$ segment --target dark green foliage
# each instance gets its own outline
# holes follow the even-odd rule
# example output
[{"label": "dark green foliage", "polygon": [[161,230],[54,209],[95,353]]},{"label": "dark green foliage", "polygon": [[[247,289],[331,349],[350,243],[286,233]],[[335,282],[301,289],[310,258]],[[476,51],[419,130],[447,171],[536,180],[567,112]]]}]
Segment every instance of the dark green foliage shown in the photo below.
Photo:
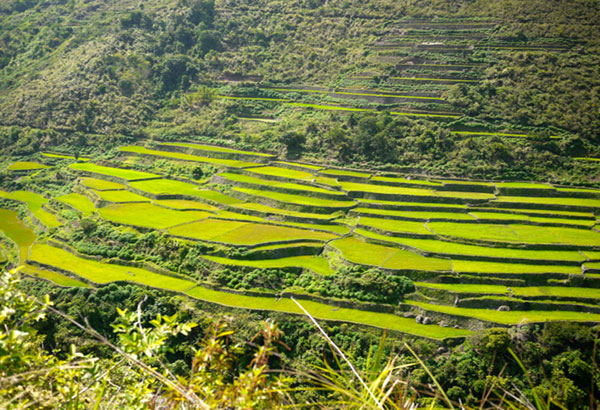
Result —
[{"label": "dark green foliage", "polygon": [[407,294],[415,291],[414,283],[408,277],[391,275],[375,268],[367,269],[363,267],[354,266],[340,270],[337,275],[321,277],[317,277],[309,273],[305,273],[299,277],[295,284],[311,292],[315,292],[322,296],[357,300],[369,302],[388,303],[397,303]]}]

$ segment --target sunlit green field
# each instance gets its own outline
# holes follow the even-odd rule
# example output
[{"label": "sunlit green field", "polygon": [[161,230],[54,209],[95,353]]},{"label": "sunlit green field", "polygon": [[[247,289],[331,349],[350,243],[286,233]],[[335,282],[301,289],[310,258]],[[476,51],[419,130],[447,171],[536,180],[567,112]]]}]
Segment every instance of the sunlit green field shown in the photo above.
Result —
[{"label": "sunlit green field", "polygon": [[43,205],[49,201],[41,195],[27,191],[18,191],[6,192],[0,190],[0,198],[5,198],[25,203],[33,215],[44,225],[49,228],[55,228],[61,226],[62,224],[55,216],[42,208]]},{"label": "sunlit green field", "polygon": [[110,190],[117,190],[126,189],[126,186],[122,184],[106,180],[88,177],[81,177],[80,180],[82,185],[89,188],[99,191]]},{"label": "sunlit green field", "polygon": [[96,209],[93,202],[90,199],[83,195],[75,193],[71,193],[55,198],[57,200],[66,204],[80,211],[86,217],[91,215]]},{"label": "sunlit green field", "polygon": [[210,218],[205,220],[178,226],[169,229],[168,232],[174,235],[193,239],[247,246],[284,241],[298,240],[319,240],[324,241],[336,238],[336,235],[329,233],[289,227],[236,221],[222,220]]},{"label": "sunlit green field", "polygon": [[35,162],[29,161],[19,161],[13,163],[8,166],[8,170],[11,171],[28,171],[49,168],[49,166]]},{"label": "sunlit green field", "polygon": [[138,146],[130,146],[126,147],[121,147],[120,151],[128,153],[133,153],[180,160],[191,161],[210,164],[216,166],[236,168],[241,168],[258,165],[255,163],[243,161],[213,158],[168,151],[154,150]]},{"label": "sunlit green field", "polygon": [[112,205],[102,208],[98,211],[102,218],[117,223],[159,229],[163,229],[177,225],[207,218],[211,213],[199,211],[182,211],[174,210],[154,205],[150,203],[130,203],[128,204],[118,204]]},{"label": "sunlit green field", "polygon": [[69,168],[78,171],[82,171],[102,175],[110,176],[124,180],[131,181],[140,179],[155,178],[161,177],[159,175],[138,171],[126,169],[109,167],[99,165],[91,163],[77,163],[69,165]]},{"label": "sunlit green field", "polygon": [[266,269],[281,268],[296,267],[305,268],[322,275],[332,275],[335,273],[330,267],[326,258],[315,256],[296,256],[276,259],[254,260],[231,259],[213,256],[204,256],[203,258],[215,263],[226,266],[239,266]]}]

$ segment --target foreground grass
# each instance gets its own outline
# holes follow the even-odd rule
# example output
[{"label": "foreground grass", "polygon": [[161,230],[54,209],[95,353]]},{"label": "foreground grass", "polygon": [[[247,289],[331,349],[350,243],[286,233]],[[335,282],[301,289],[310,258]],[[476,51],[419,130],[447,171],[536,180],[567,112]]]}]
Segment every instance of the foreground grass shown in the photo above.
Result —
[{"label": "foreground grass", "polygon": [[158,175],[139,171],[110,167],[108,167],[90,163],[77,163],[69,165],[69,168],[78,171],[82,171],[102,175],[110,176],[124,180],[129,181],[140,179],[155,178],[161,177]]},{"label": "foreground grass", "polygon": [[162,229],[207,218],[213,214],[201,211],[182,211],[174,210],[154,205],[150,203],[130,203],[128,204],[118,204],[112,205],[102,208],[98,211],[101,217],[112,222],[149,228]]},{"label": "foreground grass", "polygon": [[221,265],[228,266],[249,267],[263,269],[279,269],[293,267],[305,268],[321,275],[332,275],[336,273],[331,268],[326,258],[315,256],[295,256],[276,259],[254,260],[249,260],[231,259],[213,256],[203,256],[203,258],[210,261]]},{"label": "foreground grass", "polygon": [[340,251],[345,259],[353,263],[365,265],[376,266],[387,269],[408,270],[439,271],[451,271],[451,265],[449,260],[434,258],[428,258],[412,252],[402,250],[395,248],[372,244],[364,242],[354,237],[349,237],[330,242],[330,245]]}]

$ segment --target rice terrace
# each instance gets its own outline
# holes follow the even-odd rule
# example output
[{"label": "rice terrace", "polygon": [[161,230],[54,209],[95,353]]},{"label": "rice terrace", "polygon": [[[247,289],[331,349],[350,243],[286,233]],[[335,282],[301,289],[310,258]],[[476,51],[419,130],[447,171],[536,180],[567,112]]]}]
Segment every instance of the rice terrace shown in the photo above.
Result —
[{"label": "rice terrace", "polygon": [[29,408],[83,410],[294,409],[389,410],[600,410],[600,0],[112,0],[0,0],[0,410]]},{"label": "rice terrace", "polygon": [[[272,155],[192,143],[168,143],[119,147],[120,156],[106,162],[60,160],[53,165],[77,179],[71,193],[51,199],[27,191],[2,192],[2,197],[26,205],[35,230],[55,232],[36,241],[34,231],[17,219],[3,223],[2,232],[21,249],[20,258],[26,272],[64,286],[93,286],[110,282],[130,282],[183,294],[212,303],[241,308],[301,313],[289,299],[290,295],[306,301],[306,307],[317,319],[352,322],[438,340],[462,338],[474,330],[488,327],[550,321],[600,322],[600,308],[593,306],[600,297],[600,232],[596,230],[596,214],[600,208],[600,190],[522,182],[517,183],[440,179],[365,170],[330,168],[309,164],[277,161]],[[158,232],[183,245],[201,247],[200,269],[235,269],[244,274],[278,268],[309,286],[283,284],[269,292],[241,287],[223,288],[197,280],[194,273],[185,274],[142,262],[122,264],[120,257],[88,256],[60,238],[76,215],[112,223],[123,232]],[[414,290],[405,294],[385,294],[377,299],[358,294],[355,302],[343,301],[344,296],[318,290],[319,282],[350,266],[380,269],[392,277],[403,277],[415,282]],[[216,172],[209,178],[187,181],[132,169],[133,164],[162,159],[215,166]]]}]

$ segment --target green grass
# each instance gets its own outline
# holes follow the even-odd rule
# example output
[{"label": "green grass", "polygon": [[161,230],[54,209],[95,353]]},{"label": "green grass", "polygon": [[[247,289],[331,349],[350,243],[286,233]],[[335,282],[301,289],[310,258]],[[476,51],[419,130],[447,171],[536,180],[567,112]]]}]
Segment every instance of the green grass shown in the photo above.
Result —
[{"label": "green grass", "polygon": [[587,262],[586,264],[585,262],[585,267],[591,269],[600,269],[600,262]]},{"label": "green grass", "polygon": [[89,287],[89,285],[83,282],[65,275],[55,272],[37,267],[36,266],[26,265],[22,272],[27,275],[51,281],[60,286],[69,287]]},{"label": "green grass", "polygon": [[75,158],[74,156],[68,155],[59,154],[47,153],[41,153],[41,155],[48,158],[63,159],[67,159],[80,161],[84,162],[90,160],[90,158],[82,157]]},{"label": "green grass", "polygon": [[102,263],[97,261],[85,259],[72,254],[62,249],[45,244],[36,244],[32,248],[29,260],[48,265],[67,271],[94,282],[102,284],[118,281],[127,281],[158,288],[174,291],[185,291],[195,286],[195,283],[190,281],[154,273],[144,269],[133,267]]},{"label": "green grass", "polygon": [[440,235],[464,238],[474,240],[516,243],[545,244],[560,244],[580,246],[600,246],[600,233],[590,230],[561,227],[552,227],[512,224],[508,225],[492,224],[477,224],[475,228],[472,224],[464,224],[449,222],[430,222],[427,226],[436,233]]},{"label": "green grass", "polygon": [[148,149],[144,147],[136,146],[126,146],[118,148],[122,152],[132,153],[180,160],[191,161],[210,164],[219,167],[243,168],[257,165],[256,163],[243,161],[223,159],[205,157],[181,153]]},{"label": "green grass", "polygon": [[247,171],[255,174],[262,175],[274,176],[292,179],[307,180],[311,180],[315,177],[312,173],[296,170],[285,168],[270,166],[264,166],[262,167],[257,167],[249,169]]},{"label": "green grass", "polygon": [[[417,336],[440,340],[445,338],[464,337],[472,333],[467,330],[435,325],[425,325],[417,324],[414,319],[406,318],[391,314],[371,312],[367,311],[343,308],[335,308],[329,305],[301,299],[300,304],[313,316],[318,319],[345,322],[349,322],[387,329]],[[264,297],[248,296],[211,290],[203,287],[198,286],[185,293],[194,298],[232,307],[243,308],[258,310],[276,311],[303,315],[303,313],[293,301],[287,298],[277,299],[273,297]]]},{"label": "green grass", "polygon": [[533,204],[552,205],[575,206],[582,206],[600,208],[600,199],[576,198],[567,198],[545,197],[534,197],[512,196],[498,196],[496,201],[492,202],[507,203],[520,203]]},{"label": "green grass", "polygon": [[219,210],[216,215],[216,218],[221,219],[237,220],[242,221],[253,222],[266,223],[271,222],[266,219],[258,216],[257,216],[224,210]]},{"label": "green grass", "polygon": [[118,183],[95,178],[87,177],[80,178],[81,184],[87,187],[98,191],[109,190],[115,190],[126,189],[125,185]]},{"label": "green grass", "polygon": [[409,304],[426,310],[460,316],[471,317],[486,321],[508,325],[523,323],[555,321],[569,321],[596,322],[600,322],[600,314],[595,314],[579,312],[563,311],[519,311],[499,312],[495,310],[487,309],[462,308],[450,306],[429,304],[427,303],[410,301]]},{"label": "green grass", "polygon": [[218,208],[214,206],[195,201],[183,200],[179,200],[176,199],[172,200],[157,200],[153,201],[153,204],[164,207],[171,208],[179,210],[199,210],[203,211],[212,212],[218,211]]},{"label": "green grass", "polygon": [[66,204],[80,211],[84,217],[89,216],[94,213],[96,209],[94,203],[90,199],[83,195],[76,193],[72,193],[55,198],[57,200]]},{"label": "green grass", "polygon": [[305,168],[309,170],[314,171],[322,170],[324,167],[316,165],[301,163],[290,162],[282,161],[276,161],[273,163],[278,164],[293,166],[298,167]]},{"label": "green grass", "polygon": [[9,171],[26,171],[37,170],[41,169],[50,168],[49,166],[35,162],[29,161],[18,161],[9,165],[8,168]]},{"label": "green grass", "polygon": [[35,193],[27,191],[15,191],[8,193],[0,190],[0,198],[5,198],[26,203],[31,213],[44,225],[49,228],[57,227],[62,225],[62,223],[56,219],[56,217],[42,208],[42,205],[49,201],[44,197]]},{"label": "green grass", "polygon": [[573,157],[574,160],[581,161],[599,162],[600,160],[600,158],[586,157]]},{"label": "green grass", "polygon": [[110,202],[115,203],[138,202],[150,202],[150,199],[132,192],[123,190],[118,190],[114,191],[94,191],[101,199]]},{"label": "green grass", "polygon": [[270,90],[282,92],[309,93],[332,94],[348,95],[357,96],[380,97],[384,97],[407,98],[415,99],[432,100],[443,101],[443,99],[435,97],[431,97],[411,95],[406,95],[392,94],[386,93],[386,94],[371,92],[357,92],[335,91],[322,90],[302,89],[276,88],[266,88],[266,90]]},{"label": "green grass", "polygon": [[20,263],[23,264],[27,258],[29,248],[37,238],[34,232],[19,219],[15,211],[0,208],[0,230],[17,245],[19,252]]},{"label": "green grass", "polygon": [[579,262],[583,262],[584,258],[578,251],[544,250],[531,250],[489,247],[463,244],[432,239],[397,238],[381,235],[360,229],[356,229],[356,233],[361,235],[375,239],[383,240],[418,249],[426,252],[451,255],[480,256],[499,258],[509,258],[539,260],[549,260]]},{"label": "green grass", "polygon": [[70,166],[68,167],[75,170],[110,176],[129,181],[140,179],[153,178],[161,177],[159,175],[138,171],[133,170],[102,166],[90,163],[77,163],[68,165]]},{"label": "green grass", "polygon": [[410,218],[419,219],[424,221],[431,219],[441,219],[464,220],[474,220],[473,216],[466,213],[452,212],[421,211],[406,211],[384,210],[372,208],[354,208],[353,211],[362,214],[378,216],[383,217],[388,216],[392,216]]},{"label": "green grass", "polygon": [[362,225],[375,228],[389,232],[400,233],[412,233],[424,235],[433,235],[425,226],[422,222],[407,221],[365,217],[361,217],[359,223]]},{"label": "green grass", "polygon": [[99,213],[101,217],[112,222],[129,225],[153,228],[162,229],[207,218],[213,214],[200,211],[179,211],[157,206],[149,203],[132,203],[128,204],[118,204],[112,205],[99,209]]},{"label": "green grass", "polygon": [[372,175],[369,173],[354,171],[345,170],[331,169],[327,169],[319,172],[319,174],[323,175],[342,176],[346,176],[362,178],[368,178]]},{"label": "green grass", "polygon": [[340,187],[339,181],[337,179],[318,175],[315,179],[315,182],[320,184],[329,186],[334,187]]},{"label": "green grass", "polygon": [[290,216],[304,218],[318,220],[329,220],[333,218],[333,215],[300,212],[290,211],[283,209],[266,206],[261,204],[247,202],[242,204],[236,205],[233,207],[240,209],[252,210],[264,213],[277,215]]},{"label": "green grass", "polygon": [[514,182],[500,182],[495,184],[499,188],[510,188],[533,189],[549,189],[551,190],[555,188],[552,185],[536,183]]},{"label": "green grass", "polygon": [[495,198],[494,194],[488,193],[473,192],[453,191],[436,191],[434,196],[448,198],[472,199],[493,199]]},{"label": "green grass", "polygon": [[473,261],[459,260],[453,260],[453,267],[455,272],[464,273],[490,273],[509,274],[513,273],[518,274],[556,273],[579,275],[581,274],[581,268],[578,266],[567,266],[554,264],[552,265],[538,265],[510,263]]},{"label": "green grass", "polygon": [[374,176],[370,180],[376,181],[396,183],[413,184],[433,186],[440,186],[443,185],[439,182],[430,181],[426,180],[413,179],[409,179],[397,177]]},{"label": "green grass", "polygon": [[212,190],[201,190],[195,195],[201,198],[218,203],[224,205],[234,205],[239,204],[244,202],[244,201],[224,194],[220,192]]},{"label": "green grass", "polygon": [[580,219],[565,218],[547,217],[534,217],[532,216],[528,218],[531,222],[542,223],[558,223],[568,225],[577,225],[581,226],[590,227],[590,228],[594,226],[594,220]]},{"label": "green grass", "polygon": [[173,235],[194,239],[238,245],[247,246],[283,241],[296,240],[326,241],[338,237],[329,233],[289,227],[240,221],[233,221],[210,218],[208,219],[174,227],[168,230]]},{"label": "green grass", "polygon": [[345,259],[353,263],[380,267],[385,269],[408,270],[443,271],[448,271],[452,269],[449,261],[444,259],[424,257],[415,253],[394,248],[364,242],[354,237],[349,237],[330,242],[331,245],[340,251]]},{"label": "green grass", "polygon": [[230,266],[249,267],[263,269],[279,269],[293,267],[298,267],[308,269],[318,274],[326,276],[335,274],[335,271],[331,269],[326,258],[315,256],[296,256],[277,259],[255,260],[245,260],[233,259],[211,256],[203,256],[204,259],[226,266]]},{"label": "green grass", "polygon": [[[309,108],[316,109],[329,110],[351,112],[378,112],[373,109],[364,108],[360,108],[346,107],[326,105],[303,103],[297,103],[287,102],[286,105],[289,106]],[[428,117],[455,118],[460,118],[460,115],[453,115],[433,114],[423,113],[401,112],[391,111],[390,114],[400,116]]]},{"label": "green grass", "polygon": [[345,196],[344,192],[329,190],[309,185],[268,180],[245,175],[230,173],[221,173],[220,176],[230,181],[252,184],[267,187],[275,187],[293,190],[312,192],[321,193],[331,195]]},{"label": "green grass", "polygon": [[224,147],[215,146],[196,143],[162,143],[158,145],[165,146],[171,146],[180,147],[191,148],[204,151],[213,152],[218,152],[236,154],[250,155],[254,156],[263,157],[273,157],[273,155],[269,154],[262,153],[250,151],[246,151],[240,150]]},{"label": "green grass", "polygon": [[300,205],[304,205],[320,207],[337,207],[350,207],[356,203],[352,201],[339,201],[308,197],[299,195],[287,194],[275,192],[252,189],[237,187],[233,191],[238,191],[248,195],[270,199],[281,202]]},{"label": "green grass", "polygon": [[[539,297],[543,296],[552,297],[577,298],[581,298],[600,299],[600,289],[596,288],[589,288],[567,287],[558,286],[554,287],[513,287],[510,289],[515,296],[528,297]],[[509,294],[508,287],[501,285],[460,284],[444,284],[436,283],[414,282],[419,287],[438,289],[458,293],[481,294]]]}]

